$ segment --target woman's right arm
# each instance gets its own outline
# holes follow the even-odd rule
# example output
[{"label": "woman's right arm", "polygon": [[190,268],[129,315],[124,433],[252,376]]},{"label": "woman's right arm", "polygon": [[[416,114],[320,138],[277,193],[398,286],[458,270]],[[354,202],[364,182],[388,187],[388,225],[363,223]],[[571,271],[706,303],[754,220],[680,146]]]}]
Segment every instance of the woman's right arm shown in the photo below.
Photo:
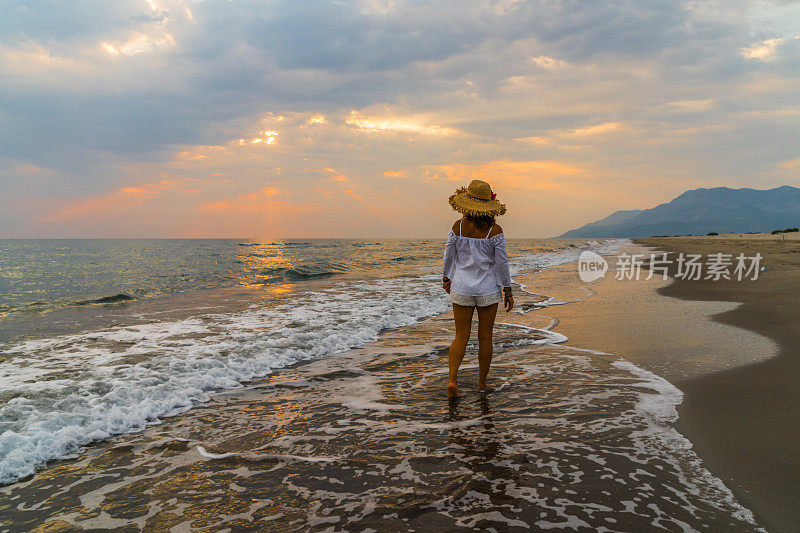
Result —
[{"label": "woman's right arm", "polygon": [[449,294],[450,283],[455,270],[456,252],[456,245],[457,237],[453,231],[451,230],[448,237],[448,240],[445,247],[443,265],[443,286]]}]

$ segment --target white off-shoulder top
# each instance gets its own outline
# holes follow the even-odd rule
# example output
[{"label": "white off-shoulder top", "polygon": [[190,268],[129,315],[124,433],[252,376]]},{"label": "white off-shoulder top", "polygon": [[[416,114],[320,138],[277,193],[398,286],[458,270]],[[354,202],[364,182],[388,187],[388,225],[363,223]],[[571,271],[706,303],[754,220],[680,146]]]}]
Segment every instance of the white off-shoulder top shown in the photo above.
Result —
[{"label": "white off-shoulder top", "polygon": [[[486,238],[474,238],[457,235],[451,230],[445,247],[443,267],[443,275],[452,280],[451,291],[465,296],[482,296],[495,293],[503,288],[512,286],[505,243],[505,235],[501,233],[490,238],[491,228]],[[461,233],[461,224],[458,231]]]}]

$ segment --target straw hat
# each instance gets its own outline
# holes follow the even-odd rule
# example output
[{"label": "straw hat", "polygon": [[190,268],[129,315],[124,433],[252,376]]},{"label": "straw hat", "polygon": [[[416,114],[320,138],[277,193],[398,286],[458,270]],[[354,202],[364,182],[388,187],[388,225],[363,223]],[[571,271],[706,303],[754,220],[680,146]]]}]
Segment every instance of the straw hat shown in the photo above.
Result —
[{"label": "straw hat", "polygon": [[496,195],[492,191],[490,186],[487,182],[480,180],[473,180],[467,188],[462,187],[456,190],[454,194],[449,197],[449,202],[454,210],[468,216],[497,216],[505,214],[506,210],[506,206],[495,199]]}]

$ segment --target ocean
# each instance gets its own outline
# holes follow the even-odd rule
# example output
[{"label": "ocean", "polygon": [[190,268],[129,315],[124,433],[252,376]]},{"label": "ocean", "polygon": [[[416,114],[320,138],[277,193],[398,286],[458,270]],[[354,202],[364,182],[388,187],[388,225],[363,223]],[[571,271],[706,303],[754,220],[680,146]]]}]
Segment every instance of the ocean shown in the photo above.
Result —
[{"label": "ocean", "polygon": [[[489,393],[474,392],[475,346],[470,346],[461,373],[462,399],[446,399],[447,349],[453,333],[450,305],[439,283],[444,240],[217,240],[0,240],[0,485],[0,531],[27,531],[46,524],[54,529],[371,531],[563,529],[609,531],[758,530],[752,516],[703,465],[674,426],[682,393],[667,381],[612,354],[569,346],[545,316],[548,305],[571,305],[516,288],[517,310],[499,314]],[[575,261],[583,250],[612,255],[625,241],[508,240],[513,277],[519,280],[552,266]]]}]

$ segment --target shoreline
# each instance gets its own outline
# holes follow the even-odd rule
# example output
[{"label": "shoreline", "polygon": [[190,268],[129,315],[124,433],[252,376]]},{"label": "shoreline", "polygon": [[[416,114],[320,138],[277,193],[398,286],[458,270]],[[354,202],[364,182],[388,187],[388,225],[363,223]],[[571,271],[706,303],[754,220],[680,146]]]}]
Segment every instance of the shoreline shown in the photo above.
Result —
[{"label": "shoreline", "polygon": [[[684,394],[675,428],[689,439],[701,460],[734,494],[768,531],[796,531],[800,520],[800,438],[800,333],[794,324],[800,301],[800,242],[787,249],[772,250],[764,238],[743,241],[741,236],[729,242],[722,240],[638,239],[624,252],[642,255],[661,251],[708,254],[717,252],[751,255],[760,250],[768,270],[755,282],[732,282],[688,281],[675,279],[674,268],[668,281],[661,281],[660,275],[646,281],[646,268],[640,281],[616,281],[612,264],[605,278],[588,284],[579,281],[576,262],[536,274],[526,289],[536,294],[538,287],[557,286],[556,302],[538,311],[557,322],[553,329],[567,336],[569,345],[613,353],[668,380]],[[774,246],[786,247],[786,241],[775,241]]]},{"label": "shoreline", "polygon": [[759,362],[692,378],[678,385],[684,393],[684,403],[680,406],[678,427],[694,444],[698,453],[714,474],[721,478],[769,531],[795,531],[800,523],[800,430],[800,330],[797,326],[797,310],[800,306],[800,243],[741,236],[636,239],[635,242],[673,253],[761,253],[767,270],[755,281],[695,281],[677,279],[669,285],[656,290],[659,294],[686,301],[729,301],[742,303],[734,309],[711,316],[712,321],[754,332],[774,341],[779,348],[775,356]]},{"label": "shoreline", "polygon": [[[716,487],[717,474],[713,470],[709,486],[705,455],[700,465],[689,441],[675,430],[674,415],[682,393],[661,377],[666,372],[653,366],[654,360],[668,361],[672,351],[664,348],[656,357],[633,359],[625,351],[599,346],[596,338],[579,346],[577,333],[561,346],[530,339],[530,329],[546,329],[535,336],[557,337],[576,325],[586,330],[587,318],[580,313],[580,308],[601,305],[604,313],[595,313],[641,340],[629,317],[620,318],[608,309],[631,307],[634,316],[643,316],[644,301],[631,302],[621,298],[626,292],[604,293],[607,283],[597,282],[585,290],[575,274],[575,262],[547,267],[529,277],[544,286],[542,292],[552,297],[545,308],[536,298],[520,295],[518,309],[523,313],[499,314],[497,364],[490,380],[496,380],[498,391],[511,387],[513,392],[487,396],[468,393],[454,408],[436,415],[429,410],[430,389],[436,398],[444,398],[443,382],[446,371],[446,345],[452,334],[450,312],[434,315],[408,326],[383,331],[377,340],[341,353],[334,359],[322,358],[286,367],[245,388],[216,393],[207,404],[171,418],[138,434],[126,434],[107,441],[77,460],[52,464],[40,474],[2,492],[15,496],[9,506],[27,502],[18,517],[31,523],[66,523],[75,520],[83,525],[105,527],[116,513],[136,514],[120,496],[139,483],[170,487],[168,501],[153,492],[147,505],[167,505],[155,517],[143,512],[137,520],[176,524],[200,508],[185,514],[171,503],[177,486],[178,499],[203,507],[209,506],[226,516],[216,499],[195,503],[191,486],[177,482],[187,472],[201,472],[201,480],[223,488],[234,471],[247,475],[237,478],[237,483],[256,491],[271,502],[288,489],[280,484],[267,491],[263,483],[274,481],[272,461],[293,480],[308,467],[330,459],[345,469],[363,468],[363,457],[351,457],[352,441],[347,435],[371,435],[376,427],[389,431],[369,454],[369,460],[395,438],[397,419],[383,420],[391,411],[400,416],[403,428],[413,422],[414,451],[430,439],[439,440],[441,431],[454,433],[458,439],[466,427],[471,445],[491,452],[489,461],[502,449],[504,453],[490,470],[496,483],[507,481],[496,467],[524,456],[528,457],[519,465],[537,465],[542,452],[562,464],[550,482],[536,468],[527,474],[540,481],[536,488],[546,504],[549,493],[589,494],[591,501],[602,502],[612,513],[606,519],[628,530],[640,530],[658,516],[636,522],[651,513],[643,507],[631,516],[626,505],[643,497],[642,491],[606,500],[620,491],[643,489],[659,504],[669,500],[675,487],[690,483],[680,491],[683,499],[709,495],[710,499],[696,502],[702,515],[684,514],[685,507],[677,506],[666,514],[680,523],[694,520],[718,530],[751,530],[750,503],[734,491],[733,495],[724,487]],[[630,444],[597,463],[592,458],[623,435],[615,433],[619,425],[633,421],[657,432],[661,440],[637,442],[641,452],[666,453],[651,464],[637,460],[630,465],[623,461]],[[418,453],[404,449],[396,451],[401,463],[383,466],[369,475],[390,476],[383,483],[394,491],[408,482],[438,472],[450,472],[452,468],[431,468],[445,457],[428,452],[418,469],[411,467]],[[133,477],[117,490],[109,493],[96,476],[99,467],[105,473],[110,466],[104,463],[106,456],[116,457],[113,471],[124,476],[146,465],[157,466],[160,473]],[[694,304],[673,299],[672,316],[685,319],[687,309],[693,309],[692,316],[705,319],[698,327],[701,332],[711,324],[704,316],[722,309],[732,310],[737,304]],[[592,483],[572,493],[559,472],[571,469],[574,458],[589,458],[581,468]],[[243,507],[236,520],[239,525],[278,519],[279,515],[247,512],[248,501],[229,493],[224,503]],[[774,345],[754,333],[747,332],[736,340],[742,361],[748,356],[748,348],[774,352]],[[717,358],[704,357],[699,365],[671,368],[678,376],[682,371],[693,376],[715,371],[725,364]],[[519,442],[515,427],[529,426],[536,438],[518,450],[505,450],[506,443]],[[649,412],[645,400],[654,392],[666,395],[666,411]],[[626,479],[637,479],[642,464],[650,464],[650,484],[628,486]],[[409,503],[400,520],[422,526],[416,504]],[[97,502],[93,490],[83,495],[67,489],[78,483],[100,483]],[[352,498],[369,508],[372,498],[347,481]],[[583,387],[587,396],[575,405],[579,412],[559,412],[560,406],[569,404]],[[339,491],[342,470],[323,470],[330,477],[329,490]],[[643,372],[633,374],[650,382],[643,391],[640,384],[631,387],[628,365]],[[586,448],[583,453],[561,455],[561,440]],[[78,505],[73,499],[80,498],[81,515],[67,516],[57,509]],[[539,524],[541,507],[523,513],[525,522]],[[656,295],[655,286],[642,283],[635,293],[643,297]],[[308,424],[305,420],[317,420],[331,409],[336,411],[329,424]],[[466,385],[474,378],[474,360],[464,365]],[[553,441],[554,421],[562,421],[564,433]],[[598,435],[595,426],[610,416],[613,422]],[[413,366],[419,373],[409,388],[407,372]],[[603,396],[612,388],[616,396],[598,397],[597,383],[603,383]],[[725,325],[719,336],[745,331]],[[113,515],[95,514],[100,501]],[[163,461],[150,455],[150,450],[165,450]],[[430,514],[443,528],[450,524],[436,513]],[[331,450],[329,442],[340,434],[344,439]],[[633,411],[619,412],[621,397]],[[640,418],[627,418],[644,406],[646,413]],[[592,510],[580,518],[597,524]],[[477,493],[493,498],[485,487],[476,485]],[[321,386],[336,394],[332,397],[315,391]],[[666,463],[678,469],[670,475],[662,469]],[[354,518],[350,511],[339,510],[340,518]],[[394,502],[383,517],[396,516]],[[581,415],[581,410],[595,401],[602,402]],[[608,483],[607,491],[598,491],[595,483]],[[442,450],[441,442],[431,443],[430,450]],[[290,436],[283,433],[285,423],[293,428]],[[677,446],[662,446],[658,443],[673,442],[677,436]],[[608,477],[608,465],[617,470],[615,476]],[[653,484],[666,492],[651,494]],[[282,508],[277,502],[268,504],[274,511]],[[506,520],[495,512],[489,520]],[[433,415],[424,425],[415,420]],[[627,365],[616,365],[617,356],[623,358]],[[294,518],[304,517],[302,504],[295,511],[301,513]],[[265,456],[271,462],[257,468]],[[588,362],[595,377],[586,374]],[[488,468],[479,462],[477,473]],[[761,516],[756,515],[756,522],[766,524]],[[712,493],[696,490],[702,485]],[[461,502],[448,512],[460,510]],[[528,274],[519,279],[528,284]],[[318,519],[312,511],[306,518]],[[353,419],[342,427],[340,421]],[[509,472],[514,483],[517,474]],[[621,502],[626,509],[616,509]],[[372,354],[363,361],[361,355]]]},{"label": "shoreline", "polygon": [[[548,291],[554,300],[537,311],[555,322],[554,329],[568,337],[568,344],[615,354],[668,380],[677,386],[690,379],[773,357],[779,349],[777,344],[751,331],[713,321],[708,317],[737,309],[738,303],[712,300],[699,302],[678,300],[657,292],[672,282],[655,277],[636,281],[617,281],[611,273],[605,279],[586,284],[577,276],[577,264],[573,262],[548,269],[521,281],[528,284],[527,290],[535,294]],[[622,251],[631,254],[651,251],[636,245],[631,245]]]}]

